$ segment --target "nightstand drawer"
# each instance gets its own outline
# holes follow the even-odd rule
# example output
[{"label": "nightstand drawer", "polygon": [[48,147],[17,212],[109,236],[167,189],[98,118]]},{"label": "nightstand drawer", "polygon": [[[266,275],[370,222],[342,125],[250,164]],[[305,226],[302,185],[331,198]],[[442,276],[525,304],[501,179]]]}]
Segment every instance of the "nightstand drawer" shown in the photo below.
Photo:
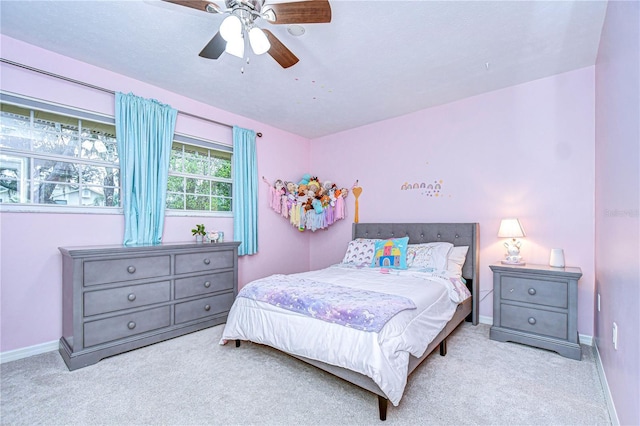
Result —
[{"label": "nightstand drawer", "polygon": [[561,282],[549,280],[536,279],[532,279],[509,275],[503,275],[501,278],[501,293],[500,295],[502,299],[562,308],[567,308],[568,298],[568,289],[567,282]]},{"label": "nightstand drawer", "polygon": [[179,279],[175,279],[175,298],[179,299],[192,296],[200,295],[225,290],[233,289],[235,284],[233,271],[226,272]]},{"label": "nightstand drawer", "polygon": [[108,260],[97,260],[85,261],[83,266],[84,270],[84,285],[87,286],[140,279],[158,277],[169,275],[170,271],[170,256],[160,256],[118,259]]},{"label": "nightstand drawer", "polygon": [[88,322],[84,323],[84,346],[88,347],[121,339],[131,336],[166,327],[170,326],[171,322],[171,310],[170,306],[164,306],[158,308],[135,312],[106,319]]},{"label": "nightstand drawer", "polygon": [[505,304],[500,305],[500,326],[523,331],[529,333],[534,333],[554,337],[561,339],[567,339],[567,314],[563,313],[549,311]]},{"label": "nightstand drawer", "polygon": [[176,263],[175,269],[177,274],[202,271],[206,271],[225,268],[229,268],[230,269],[234,267],[235,254],[231,251],[213,251],[210,252],[183,254],[176,255],[175,261]]},{"label": "nightstand drawer", "polygon": [[188,302],[180,303],[175,305],[175,323],[178,324],[198,319],[228,311],[233,303],[234,299],[234,294],[232,292],[224,294],[208,297]]},{"label": "nightstand drawer", "polygon": [[170,281],[165,281],[161,282],[122,287],[105,290],[90,291],[84,293],[84,308],[83,313],[85,317],[89,316],[158,303],[162,302],[166,302],[170,300]]}]

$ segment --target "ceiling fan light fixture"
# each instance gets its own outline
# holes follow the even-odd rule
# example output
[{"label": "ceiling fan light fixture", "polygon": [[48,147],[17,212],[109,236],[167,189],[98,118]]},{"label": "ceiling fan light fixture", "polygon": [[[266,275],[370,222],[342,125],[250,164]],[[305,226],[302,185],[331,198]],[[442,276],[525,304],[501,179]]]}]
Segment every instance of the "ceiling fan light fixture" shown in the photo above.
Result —
[{"label": "ceiling fan light fixture", "polygon": [[205,8],[207,12],[212,13],[214,13],[219,14],[224,12],[222,10],[217,4],[213,3],[208,3]]},{"label": "ceiling fan light fixture", "polygon": [[227,42],[225,50],[228,53],[239,58],[244,58],[244,39],[241,37],[236,39],[228,41]]},{"label": "ceiling fan light fixture", "polygon": [[263,31],[260,28],[254,27],[248,31],[249,36],[249,40],[251,47],[253,51],[256,55],[260,55],[268,52],[271,47],[270,43],[267,37]]},{"label": "ceiling fan light fixture", "polygon": [[269,8],[265,10],[263,10],[262,17],[264,19],[272,23],[276,22],[276,15],[273,9]]},{"label": "ceiling fan light fixture", "polygon": [[220,26],[219,31],[222,37],[228,42],[234,41],[235,40],[242,39],[242,30],[243,28],[241,20],[235,15],[230,15],[223,20]]}]

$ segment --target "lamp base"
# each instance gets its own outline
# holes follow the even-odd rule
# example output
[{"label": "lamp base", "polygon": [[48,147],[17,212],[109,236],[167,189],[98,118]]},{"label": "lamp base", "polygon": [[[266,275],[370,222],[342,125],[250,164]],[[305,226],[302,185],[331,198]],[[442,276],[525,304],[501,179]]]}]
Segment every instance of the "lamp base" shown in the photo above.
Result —
[{"label": "lamp base", "polygon": [[521,266],[527,264],[523,261],[515,261],[501,260],[501,263],[507,265]]}]

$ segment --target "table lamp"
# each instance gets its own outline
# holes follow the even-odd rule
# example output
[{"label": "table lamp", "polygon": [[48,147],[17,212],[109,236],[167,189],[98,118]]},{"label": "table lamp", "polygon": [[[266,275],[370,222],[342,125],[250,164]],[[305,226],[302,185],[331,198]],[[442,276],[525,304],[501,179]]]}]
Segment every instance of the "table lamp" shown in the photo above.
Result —
[{"label": "table lamp", "polygon": [[516,265],[523,265],[525,264],[520,255],[520,250],[522,243],[515,238],[525,237],[526,235],[518,219],[516,218],[502,219],[497,237],[504,238],[511,238],[511,240],[504,243],[505,248],[507,249],[507,253],[505,259],[501,261],[503,264]]}]

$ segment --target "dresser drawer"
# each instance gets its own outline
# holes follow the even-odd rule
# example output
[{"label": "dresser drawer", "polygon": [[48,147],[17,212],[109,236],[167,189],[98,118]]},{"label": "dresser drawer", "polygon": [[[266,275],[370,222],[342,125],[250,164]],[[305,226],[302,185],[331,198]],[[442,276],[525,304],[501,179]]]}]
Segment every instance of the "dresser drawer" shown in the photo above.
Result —
[{"label": "dresser drawer", "polygon": [[178,324],[215,315],[230,310],[234,300],[234,296],[232,292],[204,298],[192,301],[175,304],[175,323]]},{"label": "dresser drawer", "polygon": [[179,299],[192,296],[200,295],[225,290],[233,289],[235,283],[233,270],[227,272],[204,275],[193,277],[178,279],[175,280],[175,298]]},{"label": "dresser drawer", "polygon": [[95,321],[87,322],[84,325],[84,346],[88,347],[121,339],[170,326],[171,322],[171,309],[169,305],[157,308],[135,312],[114,317]]},{"label": "dresser drawer", "polygon": [[168,301],[170,300],[170,280],[161,282],[116,288],[105,290],[89,291],[84,293],[84,306],[83,313],[85,317],[98,314],[105,313]]},{"label": "dresser drawer", "polygon": [[92,260],[84,262],[84,285],[86,286],[148,278],[164,276],[170,274],[170,256],[159,256],[132,258],[111,259],[101,260]]},{"label": "dresser drawer", "polygon": [[567,339],[567,314],[526,307],[502,304],[500,308],[501,315],[500,320],[500,326],[518,330],[528,333],[534,333],[554,337],[561,339]]},{"label": "dresser drawer", "polygon": [[235,255],[233,251],[225,250],[227,251],[221,251],[203,252],[184,254],[177,254],[175,260],[176,264],[175,268],[177,274],[202,271],[209,271],[219,269],[228,268],[230,269],[234,267],[234,263]]},{"label": "dresser drawer", "polygon": [[538,279],[532,279],[508,275],[501,276],[501,299],[510,300],[548,306],[563,308],[567,308],[568,298],[568,287],[567,282],[562,282]]}]

